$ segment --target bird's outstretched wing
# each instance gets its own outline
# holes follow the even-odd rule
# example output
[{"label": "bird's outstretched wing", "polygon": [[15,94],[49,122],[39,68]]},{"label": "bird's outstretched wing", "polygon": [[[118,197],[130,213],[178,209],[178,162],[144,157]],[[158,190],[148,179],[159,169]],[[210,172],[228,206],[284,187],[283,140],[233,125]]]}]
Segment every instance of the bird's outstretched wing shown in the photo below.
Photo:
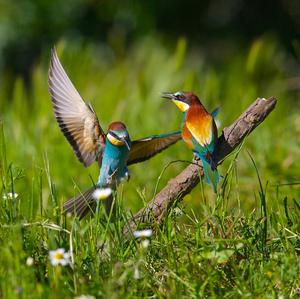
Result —
[{"label": "bird's outstretched wing", "polygon": [[55,50],[53,48],[51,57],[49,73],[49,89],[56,118],[61,130],[71,145],[77,157],[86,167],[92,164],[104,147],[105,143],[105,134],[100,126],[96,115],[90,104],[86,104],[68,77],[61,64]]},{"label": "bird's outstretched wing", "polygon": [[127,164],[128,165],[141,162],[146,160],[152,157],[158,153],[164,150],[181,139],[181,131],[177,132],[167,134],[156,135],[141,139],[132,141],[131,145],[131,149],[129,154],[129,158]]}]

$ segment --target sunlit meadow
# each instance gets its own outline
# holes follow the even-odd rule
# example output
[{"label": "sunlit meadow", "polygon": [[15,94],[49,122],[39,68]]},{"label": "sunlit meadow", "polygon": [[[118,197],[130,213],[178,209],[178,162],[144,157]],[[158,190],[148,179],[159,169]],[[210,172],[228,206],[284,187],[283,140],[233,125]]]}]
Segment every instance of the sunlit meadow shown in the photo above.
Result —
[{"label": "sunlit meadow", "polygon": [[[240,151],[228,157],[218,169],[224,178],[220,184],[224,191],[222,196],[215,196],[211,187],[205,184],[198,186],[175,207],[162,224],[131,239],[124,237],[122,232],[124,224],[160,190],[170,178],[175,176],[188,165],[193,155],[181,142],[147,162],[130,167],[131,180],[119,187],[116,220],[109,223],[101,208],[96,218],[79,221],[61,214],[62,202],[91,186],[98,176],[98,168],[96,164],[86,170],[77,160],[70,146],[60,131],[53,114],[47,83],[50,49],[44,53],[43,58],[34,70],[32,91],[27,92],[21,79],[16,80],[12,97],[6,99],[0,90],[0,298],[72,298],[83,295],[89,295],[95,298],[212,298],[217,297],[248,298],[286,298],[300,296],[299,265],[300,241],[299,237],[300,195],[300,145],[299,86],[291,76],[289,66],[292,62],[277,42],[269,37],[258,39],[249,48],[241,49],[228,61],[218,64],[209,63],[201,48],[190,48],[185,39],[179,39],[176,44],[166,44],[157,37],[140,40],[122,55],[117,55],[105,46],[90,46],[62,41],[56,45],[58,54],[68,74],[84,99],[91,102],[104,129],[113,120],[125,121],[132,140],[142,137],[179,130],[182,116],[175,106],[159,97],[162,91],[192,90],[197,93],[210,111],[220,105],[221,109],[218,116],[219,132],[234,121],[247,106],[258,97],[276,96],[278,102],[276,108],[270,115],[245,141]],[[0,86],[5,87],[6,77],[1,77]]]}]

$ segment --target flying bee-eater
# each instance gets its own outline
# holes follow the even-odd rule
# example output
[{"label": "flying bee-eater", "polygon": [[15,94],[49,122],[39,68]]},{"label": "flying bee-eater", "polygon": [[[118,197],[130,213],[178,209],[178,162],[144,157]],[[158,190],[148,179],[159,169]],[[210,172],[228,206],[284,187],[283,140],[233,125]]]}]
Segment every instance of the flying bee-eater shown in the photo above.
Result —
[{"label": "flying bee-eater", "polygon": [[214,119],[218,112],[218,109],[211,113],[208,112],[195,94],[191,92],[178,92],[174,93],[163,93],[162,97],[168,99],[172,100],[181,111],[184,112],[184,116],[181,130],[183,139],[189,148],[201,159],[204,173],[205,181],[212,184],[216,194],[219,180],[219,175],[217,170],[217,166],[214,160],[214,154],[218,137],[217,128]]},{"label": "flying bee-eater", "polygon": [[[100,172],[96,185],[88,190],[84,193],[79,195],[76,197],[71,199],[64,203],[64,211],[73,213],[81,218],[90,211],[94,212],[97,207],[97,199],[95,195],[95,189],[115,190],[121,181],[129,177],[127,163],[131,146],[130,137],[125,125],[121,122],[114,122],[109,125],[106,136],[105,143],[102,155],[97,159],[102,159],[99,164]],[[109,214],[113,199],[113,195],[110,191],[105,199],[105,207],[107,214]]]},{"label": "flying bee-eater", "polygon": [[[54,48],[51,57],[49,73],[49,88],[55,116],[61,130],[71,145],[78,159],[86,167],[90,166],[96,160],[100,168],[100,174],[97,183],[91,188],[85,192],[69,200],[64,203],[64,212],[69,212],[81,218],[85,216],[89,211],[95,212],[98,200],[94,196],[95,189],[108,187],[115,191],[120,181],[129,177],[127,166],[147,160],[176,142],[181,139],[181,132],[177,132],[159,135],[155,135],[142,139],[131,141],[125,125],[121,122],[112,122],[109,126],[106,134],[100,126],[96,113],[89,102],[87,105],[76,89],[67,75],[59,60]],[[106,211],[109,212],[113,198],[111,194],[105,201]]]}]

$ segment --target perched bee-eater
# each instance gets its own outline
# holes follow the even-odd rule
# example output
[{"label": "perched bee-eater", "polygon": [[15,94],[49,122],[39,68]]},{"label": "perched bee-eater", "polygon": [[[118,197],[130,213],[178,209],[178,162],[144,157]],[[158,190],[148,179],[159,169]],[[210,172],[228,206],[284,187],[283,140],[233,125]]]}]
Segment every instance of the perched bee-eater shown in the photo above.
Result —
[{"label": "perched bee-eater", "polygon": [[[53,49],[50,64],[49,75],[49,89],[56,118],[61,130],[71,145],[79,161],[83,163],[85,167],[90,166],[96,160],[100,168],[100,174],[96,185],[91,188],[87,191],[71,199],[64,203],[64,212],[70,212],[81,218],[85,216],[89,211],[95,212],[98,200],[95,197],[95,188],[108,188],[115,190],[120,181],[124,179],[129,178],[127,166],[136,163],[144,161],[155,155],[181,139],[181,132],[177,132],[166,134],[152,136],[131,142],[126,126],[121,122],[112,122],[109,126],[106,135],[100,125],[97,116],[90,103],[86,104],[68,77],[59,60],[55,50]],[[106,207],[106,212],[110,211],[113,198],[111,194],[105,201]]]},{"label": "perched bee-eater", "polygon": [[181,111],[184,112],[184,117],[182,127],[182,137],[187,145],[202,161],[205,179],[207,183],[212,183],[215,193],[217,192],[217,187],[219,180],[219,175],[217,170],[217,166],[214,161],[214,153],[218,137],[217,132],[217,128],[214,119],[218,112],[218,109],[209,114],[195,94],[191,92],[177,92],[175,93],[164,93],[161,97],[172,100]]}]

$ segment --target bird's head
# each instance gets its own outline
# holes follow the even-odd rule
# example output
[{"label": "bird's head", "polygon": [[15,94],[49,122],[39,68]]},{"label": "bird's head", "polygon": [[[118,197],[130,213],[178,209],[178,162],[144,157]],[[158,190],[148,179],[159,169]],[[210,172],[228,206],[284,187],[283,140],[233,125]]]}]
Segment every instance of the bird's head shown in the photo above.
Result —
[{"label": "bird's head", "polygon": [[190,92],[184,92],[178,91],[180,92],[172,93],[164,93],[163,92],[162,97],[173,101],[176,105],[182,112],[186,112],[190,107],[192,104],[196,103],[200,103],[199,99],[198,98],[194,93]]},{"label": "bird's head", "polygon": [[130,149],[130,139],[129,134],[124,123],[120,122],[113,122],[108,126],[107,138],[111,144],[112,144],[119,147],[125,145],[129,151]]}]

